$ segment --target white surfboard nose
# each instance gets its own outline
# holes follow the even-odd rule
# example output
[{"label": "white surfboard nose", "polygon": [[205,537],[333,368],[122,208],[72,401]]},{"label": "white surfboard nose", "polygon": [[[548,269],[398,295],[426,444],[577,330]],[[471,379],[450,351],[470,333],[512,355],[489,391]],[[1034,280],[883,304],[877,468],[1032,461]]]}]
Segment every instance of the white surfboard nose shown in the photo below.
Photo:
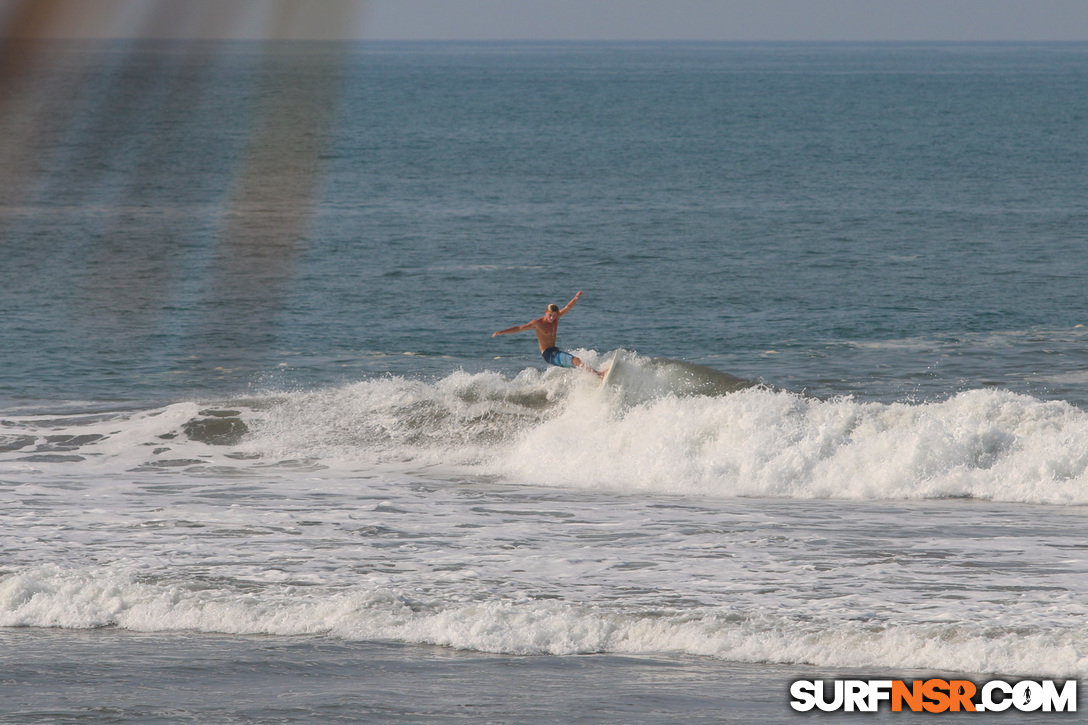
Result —
[{"label": "white surfboard nose", "polygon": [[658,357],[641,357],[622,350],[616,352],[609,368],[602,381],[602,386],[622,387],[625,401],[632,404],[667,395],[687,396],[698,395],[718,396],[724,395],[756,385],[756,383],[698,364]]}]

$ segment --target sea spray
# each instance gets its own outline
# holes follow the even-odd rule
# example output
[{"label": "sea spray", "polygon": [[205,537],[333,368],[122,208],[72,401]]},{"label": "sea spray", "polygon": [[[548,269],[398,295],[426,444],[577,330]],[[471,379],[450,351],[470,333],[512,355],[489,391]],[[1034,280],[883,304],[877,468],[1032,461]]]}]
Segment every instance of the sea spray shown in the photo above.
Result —
[{"label": "sea spray", "polygon": [[826,401],[757,387],[717,397],[663,396],[639,405],[617,409],[587,396],[570,400],[560,415],[540,422],[492,460],[491,472],[526,483],[689,495],[811,498],[904,499],[961,497],[1033,503],[1088,504],[1088,414],[1064,402],[1045,402],[1004,391],[984,390],[964,392],[940,402],[882,404],[839,398]]},{"label": "sea spray", "polygon": [[[508,483],[692,496],[891,500],[953,497],[1056,505],[1088,503],[1088,414],[1073,405],[995,389],[968,390],[938,401],[893,403],[863,402],[847,396],[826,400],[755,386],[715,396],[658,393],[637,402],[590,376],[568,371],[527,369],[511,379],[496,373],[455,373],[432,381],[388,376],[309,391],[275,392],[237,400],[178,403],[161,409],[90,416],[12,417],[7,420],[0,470],[13,474],[91,465],[101,470],[230,470],[241,473],[256,466],[301,464],[348,469],[378,465],[457,479],[481,475]],[[229,422],[231,435],[208,435],[209,423]]]}]

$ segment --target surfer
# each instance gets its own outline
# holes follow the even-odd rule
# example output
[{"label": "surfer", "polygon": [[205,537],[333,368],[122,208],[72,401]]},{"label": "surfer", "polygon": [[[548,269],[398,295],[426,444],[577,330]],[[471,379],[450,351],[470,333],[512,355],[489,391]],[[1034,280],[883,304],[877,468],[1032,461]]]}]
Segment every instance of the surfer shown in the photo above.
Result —
[{"label": "surfer", "polygon": [[525,324],[512,327],[493,333],[492,338],[500,335],[516,333],[530,329],[535,330],[543,359],[549,364],[567,368],[579,368],[593,373],[602,378],[604,373],[596,370],[568,352],[560,349],[556,345],[557,330],[559,319],[573,308],[584,292],[579,291],[561,310],[556,304],[549,304],[544,315]]}]

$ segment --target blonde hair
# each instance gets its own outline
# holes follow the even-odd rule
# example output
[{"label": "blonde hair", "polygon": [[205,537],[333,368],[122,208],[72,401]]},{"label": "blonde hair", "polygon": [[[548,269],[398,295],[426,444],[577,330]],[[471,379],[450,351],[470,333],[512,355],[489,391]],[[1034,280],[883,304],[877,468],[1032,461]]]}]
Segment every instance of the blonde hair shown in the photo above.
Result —
[{"label": "blonde hair", "polygon": [[549,304],[546,310],[548,312],[558,312],[560,309],[557,304],[553,303]]}]

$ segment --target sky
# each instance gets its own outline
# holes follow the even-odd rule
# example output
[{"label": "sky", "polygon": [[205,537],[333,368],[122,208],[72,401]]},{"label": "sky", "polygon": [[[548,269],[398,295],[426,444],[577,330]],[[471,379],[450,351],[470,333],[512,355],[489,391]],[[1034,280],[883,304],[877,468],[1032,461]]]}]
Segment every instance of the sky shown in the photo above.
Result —
[{"label": "sky", "polygon": [[1088,0],[0,0],[0,36],[348,39],[377,40],[609,40],[836,41],[1088,41]]}]

